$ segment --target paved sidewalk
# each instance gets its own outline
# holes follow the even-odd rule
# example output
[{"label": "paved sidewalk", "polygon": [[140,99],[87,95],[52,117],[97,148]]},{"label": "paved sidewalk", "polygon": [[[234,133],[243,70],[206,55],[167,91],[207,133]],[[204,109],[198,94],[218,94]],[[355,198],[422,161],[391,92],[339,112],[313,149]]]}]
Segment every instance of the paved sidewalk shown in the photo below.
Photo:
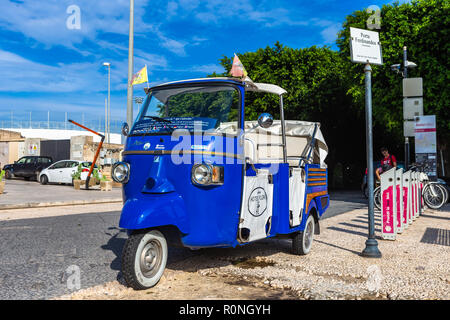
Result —
[{"label": "paved sidewalk", "polygon": [[105,192],[100,191],[98,186],[90,190],[75,190],[73,186],[53,184],[43,185],[35,181],[27,181],[19,179],[6,180],[4,193],[0,195],[0,210],[7,209],[14,209],[53,206],[101,203],[122,202],[122,195],[121,188],[115,188],[111,191]]},{"label": "paved sidewalk", "polygon": [[[252,288],[265,288],[268,295],[278,294],[277,299],[433,299],[450,300],[450,214],[450,205],[446,204],[445,210],[437,211],[428,210],[394,241],[378,239],[379,248],[383,255],[381,259],[365,258],[360,256],[367,238],[367,209],[357,209],[321,221],[321,234],[315,238],[312,250],[307,256],[298,256],[291,254],[291,241],[284,239],[266,239],[243,247],[224,249],[204,249],[189,258],[169,264],[161,282],[156,287],[142,291],[135,291],[116,281],[77,292],[72,295],[61,297],[65,299],[251,299],[264,297],[255,293]],[[380,217],[377,213],[376,221],[376,234],[380,235]]]}]

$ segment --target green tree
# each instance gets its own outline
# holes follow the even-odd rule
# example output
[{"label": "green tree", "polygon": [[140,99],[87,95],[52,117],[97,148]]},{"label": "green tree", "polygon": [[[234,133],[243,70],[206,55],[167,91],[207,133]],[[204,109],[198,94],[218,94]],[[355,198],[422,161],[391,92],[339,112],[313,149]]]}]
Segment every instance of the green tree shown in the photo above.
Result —
[{"label": "green tree", "polygon": [[[385,145],[392,149],[396,149],[400,157],[403,153],[403,117],[402,76],[391,71],[390,66],[394,64],[402,63],[403,55],[403,46],[407,46],[408,54],[408,60],[413,61],[417,64],[417,68],[408,70],[408,77],[422,77],[424,93],[424,114],[435,114],[437,119],[438,146],[446,151],[447,158],[450,154],[449,145],[450,138],[449,77],[449,41],[450,17],[449,13],[450,2],[446,0],[414,0],[410,3],[385,5],[381,9],[381,27],[379,31],[384,65],[372,67],[374,135],[375,146]],[[339,53],[347,66],[350,84],[349,92],[352,96],[353,102],[360,110],[364,109],[364,82],[363,65],[350,63],[349,28],[354,27],[366,29],[366,22],[369,17],[368,13],[364,11],[356,11],[347,17],[338,36],[337,42],[339,49]]]},{"label": "green tree", "polygon": [[[353,170],[348,177],[355,177],[353,181],[347,180],[347,184],[357,184],[365,167],[364,136],[364,113],[352,105],[352,96],[348,94],[349,88],[347,66],[341,55],[327,47],[315,47],[300,49],[289,48],[277,42],[273,47],[267,47],[256,51],[239,54],[240,59],[254,82],[259,82],[276,84],[284,88],[288,92],[284,97],[285,119],[320,122],[322,131],[329,146],[330,151],[327,162],[330,169],[330,178],[336,163],[340,162],[346,170]],[[279,100],[276,95],[248,92],[246,96],[246,120],[255,120],[261,112],[270,112],[275,118],[279,118]],[[221,75],[215,74],[210,76],[227,76],[232,64],[232,57],[223,57],[220,62],[227,72]],[[359,148],[361,152],[355,152],[355,148]]]}]

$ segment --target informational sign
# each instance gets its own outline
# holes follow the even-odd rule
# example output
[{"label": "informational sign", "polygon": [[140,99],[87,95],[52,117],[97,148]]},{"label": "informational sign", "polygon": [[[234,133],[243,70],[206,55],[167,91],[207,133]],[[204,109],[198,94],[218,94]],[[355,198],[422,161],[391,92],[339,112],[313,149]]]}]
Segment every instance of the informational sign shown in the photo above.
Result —
[{"label": "informational sign", "polygon": [[416,162],[420,164],[423,168],[425,174],[427,174],[430,180],[435,181],[437,178],[437,156],[436,123],[436,119],[435,115],[428,115],[422,116],[415,117],[415,144]]},{"label": "informational sign", "polygon": [[381,45],[379,40],[379,36],[378,32],[355,28],[350,27],[350,35],[351,39],[350,43],[351,55],[352,62],[357,63],[366,63],[378,65],[382,65],[383,63]]}]

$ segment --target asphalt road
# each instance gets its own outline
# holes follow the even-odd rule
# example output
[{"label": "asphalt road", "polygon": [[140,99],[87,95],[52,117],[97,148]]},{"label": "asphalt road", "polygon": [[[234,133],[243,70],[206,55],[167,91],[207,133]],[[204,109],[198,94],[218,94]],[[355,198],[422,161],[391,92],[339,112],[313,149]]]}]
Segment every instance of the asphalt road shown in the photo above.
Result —
[{"label": "asphalt road", "polygon": [[[0,221],[0,299],[47,299],[73,292],[73,276],[80,270],[80,284],[82,289],[115,280],[120,278],[120,260],[121,252],[127,236],[125,231],[118,228],[120,212],[114,211],[59,216],[53,217],[4,221]],[[351,210],[365,207],[365,200],[359,192],[342,192],[332,194],[329,208],[323,218],[330,217]],[[168,266],[172,263],[191,257],[193,253],[187,249],[171,248],[169,255]],[[83,210],[80,205],[80,214]],[[59,208],[64,211],[64,206]]]}]

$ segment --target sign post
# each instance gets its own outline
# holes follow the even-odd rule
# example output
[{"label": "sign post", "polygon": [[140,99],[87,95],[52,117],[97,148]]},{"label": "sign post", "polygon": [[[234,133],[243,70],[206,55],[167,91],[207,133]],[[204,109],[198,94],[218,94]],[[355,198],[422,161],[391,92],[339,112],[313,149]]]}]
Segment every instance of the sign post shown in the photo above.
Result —
[{"label": "sign post", "polygon": [[381,253],[378,248],[378,243],[375,238],[374,215],[374,201],[373,197],[374,183],[373,152],[372,125],[372,103],[371,80],[371,73],[372,69],[370,64],[383,65],[379,36],[377,32],[354,28],[350,27],[350,49],[352,62],[365,64],[364,73],[365,71],[365,104],[366,126],[366,151],[368,174],[368,189],[369,197],[368,220],[368,238],[366,241],[366,246],[361,255],[365,257],[377,258],[381,257]]}]

